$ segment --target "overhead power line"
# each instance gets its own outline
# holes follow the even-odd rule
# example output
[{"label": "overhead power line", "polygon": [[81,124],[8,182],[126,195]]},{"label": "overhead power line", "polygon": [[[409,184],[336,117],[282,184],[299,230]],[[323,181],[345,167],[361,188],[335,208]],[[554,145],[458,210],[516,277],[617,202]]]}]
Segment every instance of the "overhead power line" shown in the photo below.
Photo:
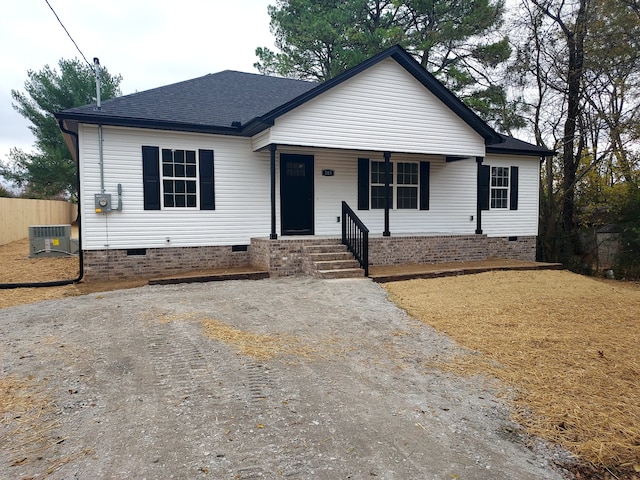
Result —
[{"label": "overhead power line", "polygon": [[69,38],[72,42],[84,60],[88,65],[89,67],[93,68],[93,66],[87,59],[65,26],[49,2],[49,0],[45,0],[45,1],[66,33]]}]

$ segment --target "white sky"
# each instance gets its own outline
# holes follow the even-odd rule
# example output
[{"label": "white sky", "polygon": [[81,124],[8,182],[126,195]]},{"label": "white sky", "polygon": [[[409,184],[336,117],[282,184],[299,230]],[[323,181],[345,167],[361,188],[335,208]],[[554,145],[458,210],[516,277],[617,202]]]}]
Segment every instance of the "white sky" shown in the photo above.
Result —
[{"label": "white sky", "polygon": [[[122,74],[121,90],[124,95],[228,69],[254,73],[255,49],[258,45],[273,48],[273,37],[270,32],[267,6],[276,0],[48,0],[89,62],[97,56],[111,74]],[[29,123],[12,108],[11,90],[22,90],[29,70],[39,71],[47,64],[57,69],[59,59],[82,58],[44,0],[0,0],[0,159],[5,160],[12,146],[31,150],[34,140],[28,127]]]}]

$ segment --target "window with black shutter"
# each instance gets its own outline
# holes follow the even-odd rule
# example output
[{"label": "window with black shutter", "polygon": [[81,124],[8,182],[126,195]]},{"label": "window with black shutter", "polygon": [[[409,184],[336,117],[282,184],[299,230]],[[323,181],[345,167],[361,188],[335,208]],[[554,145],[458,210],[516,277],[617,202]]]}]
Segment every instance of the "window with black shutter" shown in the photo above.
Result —
[{"label": "window with black shutter", "polygon": [[480,173],[480,189],[479,196],[481,210],[498,209],[518,210],[519,167],[515,166],[506,167],[482,165]]},{"label": "window with black shutter", "polygon": [[213,150],[195,150],[164,148],[156,146],[142,146],[143,168],[144,210],[174,209],[192,209],[211,210],[215,209],[214,181],[214,165]]},{"label": "window with black shutter", "polygon": [[[410,209],[429,210],[429,184],[430,162],[390,162],[389,183],[389,193],[390,203],[389,208],[393,209],[395,204],[397,209]],[[358,210],[379,209],[385,209],[385,162],[366,158],[358,158]]]}]

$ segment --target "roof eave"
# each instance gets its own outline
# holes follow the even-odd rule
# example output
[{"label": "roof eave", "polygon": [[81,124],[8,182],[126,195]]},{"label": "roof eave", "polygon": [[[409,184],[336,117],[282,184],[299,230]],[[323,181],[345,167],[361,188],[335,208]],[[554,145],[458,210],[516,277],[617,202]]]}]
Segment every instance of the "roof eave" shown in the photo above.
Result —
[{"label": "roof eave", "polygon": [[489,144],[487,147],[487,153],[500,154],[517,155],[524,156],[547,157],[551,157],[557,155],[557,152],[550,150],[537,150],[519,149],[515,149],[492,148]]},{"label": "roof eave", "polygon": [[208,125],[164,121],[125,117],[118,117],[102,115],[95,115],[84,113],[77,113],[59,112],[54,115],[59,120],[72,120],[80,123],[96,125],[105,125],[127,127],[187,132],[244,136],[241,128],[237,127],[212,126]]}]

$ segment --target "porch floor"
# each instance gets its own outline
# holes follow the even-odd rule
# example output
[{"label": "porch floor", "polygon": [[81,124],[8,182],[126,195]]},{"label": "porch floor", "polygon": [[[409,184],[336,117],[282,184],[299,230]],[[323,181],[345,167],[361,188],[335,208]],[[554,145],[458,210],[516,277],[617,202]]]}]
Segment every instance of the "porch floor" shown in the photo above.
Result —
[{"label": "porch floor", "polygon": [[388,266],[370,266],[369,271],[369,276],[374,282],[381,283],[421,278],[431,278],[472,274],[490,271],[525,270],[564,269],[561,263],[548,263],[512,260],[497,258],[491,258],[483,261],[454,262],[431,264],[411,264]]},{"label": "porch floor", "polygon": [[255,267],[232,267],[221,269],[205,269],[181,273],[159,278],[153,278],[148,281],[148,285],[163,285],[185,283],[198,283],[214,281],[235,280],[255,280],[269,278],[269,272]]},{"label": "porch floor", "polygon": [[[472,274],[490,271],[563,269],[563,264],[522,261],[494,258],[481,261],[476,261],[430,264],[407,264],[403,265],[370,267],[369,276],[374,282],[381,283],[421,278],[431,278]],[[239,267],[237,268],[215,269],[205,269],[162,277],[149,279],[149,285],[158,285],[233,280],[255,280],[269,277],[269,272],[262,269],[250,267]]]}]

